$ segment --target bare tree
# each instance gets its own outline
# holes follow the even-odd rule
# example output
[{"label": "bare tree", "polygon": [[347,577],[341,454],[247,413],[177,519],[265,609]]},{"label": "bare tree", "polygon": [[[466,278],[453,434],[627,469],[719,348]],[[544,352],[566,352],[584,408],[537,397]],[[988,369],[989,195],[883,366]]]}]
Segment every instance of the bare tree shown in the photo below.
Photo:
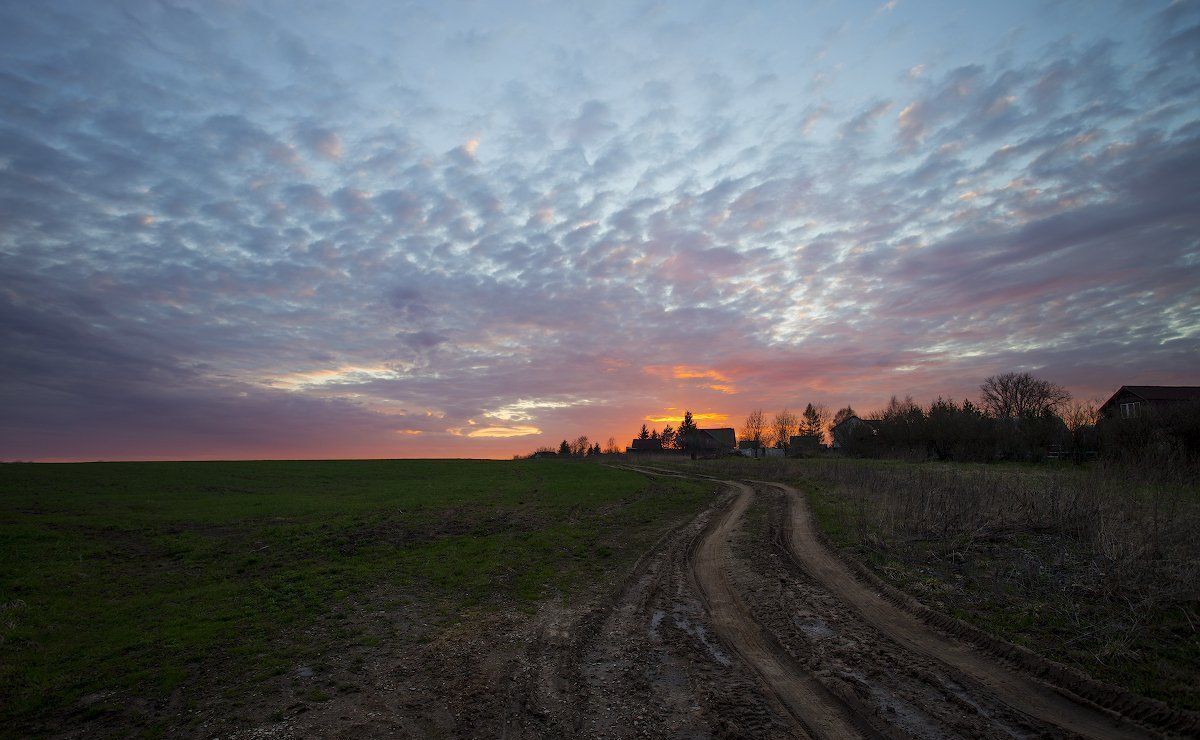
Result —
[{"label": "bare tree", "polygon": [[1100,420],[1099,401],[1077,399],[1069,402],[1064,408],[1062,418],[1068,430],[1069,451],[1076,460],[1084,460],[1089,454],[1098,452],[1100,440],[1098,426]]},{"label": "bare tree", "polygon": [[604,450],[605,454],[619,454],[620,452],[614,437],[610,437]]},{"label": "bare tree", "polygon": [[1062,413],[1063,420],[1070,432],[1077,433],[1083,428],[1096,425],[1099,419],[1098,403],[1094,400],[1087,400],[1075,399],[1066,404]]},{"label": "bare tree", "polygon": [[588,452],[590,448],[589,443],[589,438],[585,435],[580,435],[571,446],[571,451],[573,455],[580,456],[585,456]]},{"label": "bare tree", "polygon": [[1070,394],[1060,385],[1040,379],[1026,372],[1018,373],[1011,372],[988,377],[980,387],[982,394],[982,405],[996,418],[1036,416],[1055,411],[1070,399]]},{"label": "bare tree", "polygon": [[765,446],[764,441],[768,432],[767,426],[762,409],[757,409],[748,414],[740,433],[741,439],[755,443],[755,447],[758,448]]},{"label": "bare tree", "polygon": [[770,433],[775,447],[786,449],[790,441],[791,436],[795,435],[797,427],[797,417],[786,408],[775,415],[770,425]]}]

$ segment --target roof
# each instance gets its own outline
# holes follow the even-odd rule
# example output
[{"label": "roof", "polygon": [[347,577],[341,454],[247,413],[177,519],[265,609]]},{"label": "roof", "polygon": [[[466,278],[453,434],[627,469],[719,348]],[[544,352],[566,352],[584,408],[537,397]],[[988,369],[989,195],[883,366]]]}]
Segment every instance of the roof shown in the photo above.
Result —
[{"label": "roof", "polygon": [[736,446],[736,434],[734,428],[712,428],[710,429],[698,429],[699,432],[709,435],[712,438],[719,444],[726,447],[732,448]]},{"label": "roof", "polygon": [[1200,386],[1159,386],[1137,385],[1123,385],[1100,407],[1101,411],[1106,408],[1125,392],[1132,394],[1147,402],[1200,401]]},{"label": "roof", "polygon": [[652,438],[642,439],[633,439],[630,449],[637,451],[657,451],[663,449],[662,444],[660,439],[650,439]]},{"label": "roof", "polygon": [[871,420],[865,420],[856,415],[851,415],[832,427],[830,431],[832,431],[852,421],[857,421],[873,428],[875,427],[875,422]]}]

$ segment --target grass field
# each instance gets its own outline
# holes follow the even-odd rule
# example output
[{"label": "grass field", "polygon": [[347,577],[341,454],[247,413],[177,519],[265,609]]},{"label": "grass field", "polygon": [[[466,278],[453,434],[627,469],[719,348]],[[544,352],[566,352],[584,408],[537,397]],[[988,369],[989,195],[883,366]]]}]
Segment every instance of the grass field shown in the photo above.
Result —
[{"label": "grass field", "polygon": [[[638,474],[591,464],[548,461],[348,461],[340,462],[220,462],[206,463],[12,464],[0,466],[0,729],[0,734],[20,735],[94,722],[108,734],[164,734],[222,701],[235,718],[265,683],[300,666],[319,666],[390,639],[429,641],[467,621],[501,610],[531,610],[548,600],[586,598],[602,591],[671,523],[702,506],[712,487],[682,481],[652,484]],[[313,702],[354,686],[330,682],[306,697]]]},{"label": "grass field", "polygon": [[1181,708],[1200,710],[1200,527],[1200,491],[1195,470],[1188,466],[1133,467],[1092,464],[969,464],[816,458],[702,461],[683,465],[723,477],[782,480],[805,492],[822,529],[834,545],[871,566],[878,575],[932,607],[1106,681]]}]

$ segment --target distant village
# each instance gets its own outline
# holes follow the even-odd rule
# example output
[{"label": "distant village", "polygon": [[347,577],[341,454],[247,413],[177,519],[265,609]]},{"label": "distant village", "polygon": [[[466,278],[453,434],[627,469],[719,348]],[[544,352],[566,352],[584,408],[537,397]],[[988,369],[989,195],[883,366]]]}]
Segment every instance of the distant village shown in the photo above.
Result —
[{"label": "distant village", "polygon": [[1084,460],[1100,456],[1146,453],[1195,455],[1200,452],[1200,386],[1123,385],[1104,403],[1073,399],[1063,387],[1027,373],[1006,373],[985,379],[979,399],[958,401],[940,398],[923,407],[910,397],[893,397],[884,409],[860,416],[850,405],[831,413],[825,405],[808,403],[798,415],[785,408],[769,417],[760,409],[748,413],[741,427],[698,428],[691,411],[686,411],[678,427],[648,428],[645,423],[626,446],[610,437],[604,447],[585,436],[562,441],[558,448],[542,447],[527,457],[537,458],[582,458],[608,456],[642,459],[687,457],[692,459],[742,456],[751,458],[804,457],[826,454],[854,456],[974,461],[1068,459]]}]

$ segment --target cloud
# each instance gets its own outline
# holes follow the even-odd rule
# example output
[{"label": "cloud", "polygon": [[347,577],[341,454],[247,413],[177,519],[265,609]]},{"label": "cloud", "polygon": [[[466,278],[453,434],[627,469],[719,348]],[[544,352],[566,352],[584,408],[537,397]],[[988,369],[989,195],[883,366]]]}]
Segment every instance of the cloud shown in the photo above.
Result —
[{"label": "cloud", "polygon": [[421,330],[422,331],[400,332],[396,334],[397,338],[406,345],[414,349],[430,349],[439,345],[447,341],[446,337],[431,331]]},{"label": "cloud", "polygon": [[495,426],[483,427],[471,430],[467,434],[468,437],[488,438],[500,438],[523,437],[537,435],[541,434],[541,430],[535,426],[529,425],[515,425],[511,426]]},{"label": "cloud", "polygon": [[606,102],[599,100],[589,100],[582,104],[576,117],[569,123],[568,128],[570,139],[573,143],[584,144],[593,142],[616,129],[616,125],[612,120],[610,107]]},{"label": "cloud", "polygon": [[341,158],[343,153],[343,147],[341,139],[337,132],[326,128],[305,126],[301,128],[298,133],[301,142],[317,155],[330,160],[337,160]]},{"label": "cloud", "polygon": [[[877,121],[883,117],[892,107],[891,101],[884,100],[873,103],[845,122],[839,128],[839,135],[843,138],[862,136],[869,132]],[[901,115],[904,121],[904,111]]]},{"label": "cloud", "polygon": [[[7,457],[508,455],[568,436],[623,437],[644,422],[677,424],[688,408],[705,424],[735,425],[749,408],[801,408],[808,400],[869,410],[895,393],[966,396],[991,372],[1028,366],[1088,396],[1125,382],[1193,382],[1200,321],[1198,73],[1187,61],[1198,20],[1193,9],[1131,9],[1106,33],[1070,9],[1020,43],[979,27],[968,45],[888,33],[900,13],[832,18],[781,45],[773,39],[785,11],[739,13],[739,33],[691,8],[669,15],[617,5],[598,18],[566,6],[544,18],[518,6],[503,20],[403,6],[282,14],[230,4],[124,9],[70,2],[0,10],[0,86],[10,104],[0,115],[0,404],[0,448]],[[838,83],[799,95],[814,68]],[[902,6],[914,23],[931,22],[930,11]]]}]

